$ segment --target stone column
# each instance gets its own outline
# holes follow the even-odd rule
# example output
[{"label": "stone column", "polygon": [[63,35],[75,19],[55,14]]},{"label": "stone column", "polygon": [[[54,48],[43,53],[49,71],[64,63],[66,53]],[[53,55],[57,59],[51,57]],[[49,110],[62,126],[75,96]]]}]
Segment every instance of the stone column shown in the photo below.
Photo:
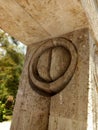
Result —
[{"label": "stone column", "polygon": [[27,53],[23,70],[19,86],[18,94],[17,94],[15,107],[13,117],[11,128],[11,130],[47,130],[48,126],[48,122],[50,106],[50,96],[44,94],[34,89],[33,89],[32,85],[33,86],[30,82],[29,73],[29,68],[32,57],[32,56],[40,46],[40,45],[44,43],[39,43],[35,45],[28,46]]},{"label": "stone column", "polygon": [[[94,41],[90,34],[88,29],[81,29],[59,37],[51,39],[38,43],[28,46],[28,48],[24,67],[21,79],[17,96],[16,101],[11,129],[12,130],[90,130],[89,127],[95,128],[95,120],[94,113],[92,110],[92,102],[94,102],[92,95],[94,96],[95,90],[95,82],[93,81],[94,61],[93,63],[94,51]],[[98,130],[96,129],[90,129],[93,130]],[[94,88],[94,91],[91,90]],[[89,125],[92,123],[92,126]],[[95,109],[95,105],[93,108]]]},{"label": "stone column", "polygon": [[98,96],[97,89],[94,78],[95,66],[94,60],[95,50],[95,42],[93,38],[90,34],[88,29],[80,29],[82,30],[75,31],[71,33],[62,36],[70,40],[75,46],[77,51],[78,57],[78,59],[75,72],[72,78],[66,87],[59,93],[51,98],[51,103],[49,121],[49,125],[48,130],[98,130],[97,125],[97,121],[98,119],[96,119],[97,113],[96,105],[98,104]]}]

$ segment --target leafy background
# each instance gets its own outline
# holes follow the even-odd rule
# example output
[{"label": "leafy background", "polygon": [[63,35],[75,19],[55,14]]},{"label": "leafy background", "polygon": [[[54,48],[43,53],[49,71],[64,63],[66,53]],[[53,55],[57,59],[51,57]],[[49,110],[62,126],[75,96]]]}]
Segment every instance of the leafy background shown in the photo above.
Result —
[{"label": "leafy background", "polygon": [[7,120],[10,120],[12,118],[12,114],[15,102],[15,100],[18,88],[20,76],[21,74],[24,62],[24,55],[25,57],[24,51],[25,49],[22,45],[22,50],[21,47],[19,48],[20,43],[6,33],[4,33],[1,29],[0,31],[0,122]]}]

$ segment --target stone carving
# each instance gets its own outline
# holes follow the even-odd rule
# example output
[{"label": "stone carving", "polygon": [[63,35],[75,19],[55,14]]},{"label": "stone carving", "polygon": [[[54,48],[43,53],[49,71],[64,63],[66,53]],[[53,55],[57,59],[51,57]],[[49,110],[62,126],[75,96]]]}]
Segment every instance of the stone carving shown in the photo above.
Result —
[{"label": "stone carving", "polygon": [[29,69],[28,67],[30,83],[32,87],[32,88],[36,88],[37,90],[45,92],[47,94],[53,95],[59,92],[63,89],[64,89],[67,84],[68,84],[72,77],[74,73],[76,67],[77,61],[77,52],[75,47],[73,43],[70,41],[62,37],[63,38],[59,37],[61,38],[57,38],[50,40],[49,40],[40,46],[37,51],[33,54],[29,64]]}]

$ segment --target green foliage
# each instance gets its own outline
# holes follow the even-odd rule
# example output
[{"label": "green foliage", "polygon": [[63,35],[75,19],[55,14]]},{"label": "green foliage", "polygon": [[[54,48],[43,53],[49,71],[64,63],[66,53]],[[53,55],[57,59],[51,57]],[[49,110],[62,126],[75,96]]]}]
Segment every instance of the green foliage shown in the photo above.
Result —
[{"label": "green foliage", "polygon": [[[0,53],[1,54],[0,57],[0,121],[8,120],[9,115],[13,115],[12,114],[13,107],[12,107],[15,101],[17,91],[19,83],[20,75],[21,74],[24,61],[24,54],[21,53],[17,51],[17,45],[16,43],[14,44],[13,38],[9,37],[8,35],[3,32],[0,32],[0,47],[3,51],[4,52]],[[13,97],[13,101],[12,99],[11,104],[9,107],[6,107],[6,103],[8,102],[9,96]],[[13,41],[13,45],[11,42],[10,44],[9,38]],[[5,52],[5,54],[2,54],[3,53]]]},{"label": "green foliage", "polygon": [[0,101],[0,122],[8,120],[10,120],[12,116],[13,106],[10,106],[9,110],[6,106],[5,101],[3,104],[3,101]]}]

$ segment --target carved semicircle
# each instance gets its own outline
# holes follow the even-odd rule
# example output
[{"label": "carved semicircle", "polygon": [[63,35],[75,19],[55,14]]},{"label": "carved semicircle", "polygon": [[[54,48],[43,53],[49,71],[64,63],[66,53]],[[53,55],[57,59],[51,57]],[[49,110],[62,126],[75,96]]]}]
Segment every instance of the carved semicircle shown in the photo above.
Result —
[{"label": "carved semicircle", "polygon": [[38,73],[40,77],[41,78],[48,82],[51,82],[56,80],[63,75],[66,71],[70,63],[71,59],[71,57],[70,52],[63,47],[61,46],[57,46],[59,47],[53,47],[48,49],[43,53],[42,54],[39,59],[38,62],[37,67]]},{"label": "carved semicircle", "polygon": [[75,46],[69,41],[63,38],[56,38],[52,40],[50,41],[52,42],[47,42],[40,47],[35,53],[32,57],[29,66],[29,75],[31,82],[33,85],[30,86],[34,87],[32,86],[34,85],[38,90],[44,91],[44,92],[52,95],[57,93],[63,89],[64,89],[67,84],[70,80],[74,73],[76,67],[77,61],[77,54]]}]

